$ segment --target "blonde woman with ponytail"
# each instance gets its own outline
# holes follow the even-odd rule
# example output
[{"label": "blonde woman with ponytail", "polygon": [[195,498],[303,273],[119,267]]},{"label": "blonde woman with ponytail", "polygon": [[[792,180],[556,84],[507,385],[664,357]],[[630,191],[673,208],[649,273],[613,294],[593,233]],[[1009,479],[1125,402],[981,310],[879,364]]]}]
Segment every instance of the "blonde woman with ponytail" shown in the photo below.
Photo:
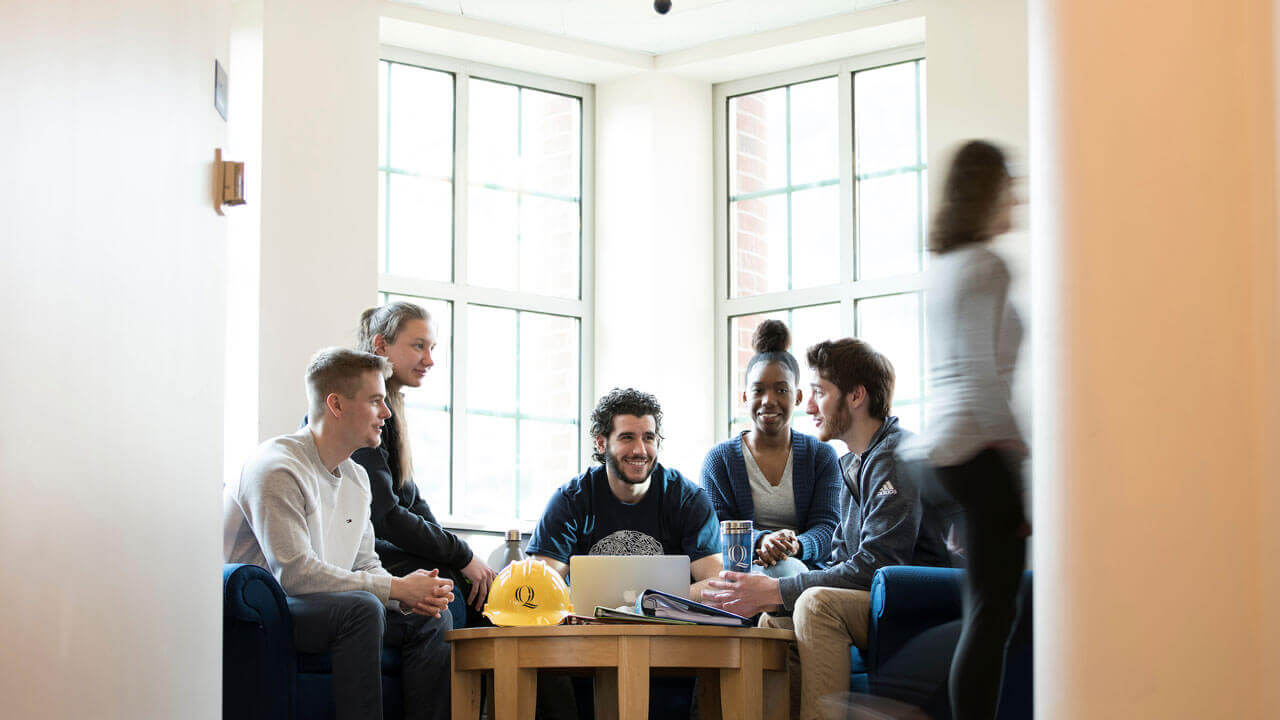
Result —
[{"label": "blonde woman with ponytail", "polygon": [[440,526],[413,479],[413,465],[402,388],[420,386],[434,362],[432,355],[436,346],[436,327],[427,311],[414,303],[399,301],[363,311],[358,336],[358,349],[388,358],[393,366],[392,376],[386,381],[388,406],[393,415],[384,423],[381,446],[357,450],[351,458],[364,467],[369,476],[372,494],[371,515],[377,541],[376,548],[384,567],[397,576],[419,569],[435,569],[455,580],[460,593],[455,593],[477,612],[467,614],[476,622],[495,574],[462,539]]}]

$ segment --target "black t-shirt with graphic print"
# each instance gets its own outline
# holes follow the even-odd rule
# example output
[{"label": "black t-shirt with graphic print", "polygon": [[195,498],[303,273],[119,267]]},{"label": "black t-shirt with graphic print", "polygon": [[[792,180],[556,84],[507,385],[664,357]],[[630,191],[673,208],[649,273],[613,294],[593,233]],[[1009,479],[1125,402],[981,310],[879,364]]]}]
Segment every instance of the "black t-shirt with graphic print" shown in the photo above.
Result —
[{"label": "black t-shirt with graphic print", "polygon": [[542,555],[568,564],[572,555],[688,555],[692,562],[720,551],[718,522],[712,505],[702,490],[676,471],[657,464],[654,469],[649,490],[637,504],[622,503],[611,491],[604,465],[596,466],[564,485],[554,493],[526,548],[526,553]]}]

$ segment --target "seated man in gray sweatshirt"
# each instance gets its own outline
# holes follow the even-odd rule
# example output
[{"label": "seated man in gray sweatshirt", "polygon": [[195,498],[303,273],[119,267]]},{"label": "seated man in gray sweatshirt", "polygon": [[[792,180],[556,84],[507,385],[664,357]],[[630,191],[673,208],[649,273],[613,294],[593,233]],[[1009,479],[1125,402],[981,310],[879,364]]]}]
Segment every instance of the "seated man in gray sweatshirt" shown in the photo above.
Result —
[{"label": "seated man in gray sweatshirt", "polygon": [[315,354],[305,374],[311,422],[294,433],[264,441],[246,463],[239,479],[224,490],[224,554],[227,562],[250,563],[269,569],[284,589],[292,618],[295,645],[301,653],[331,653],[336,714],[339,719],[383,719],[381,653],[384,645],[402,649],[405,718],[447,718],[450,713],[450,653],[443,634],[452,627],[448,609],[453,582],[422,570],[397,579],[379,564],[370,517],[370,486],[365,470],[349,458],[355,449],[379,445],[382,425],[391,414],[385,403],[385,378],[392,373],[389,361],[372,354],[331,347]]},{"label": "seated man in gray sweatshirt", "polygon": [[847,338],[819,343],[808,349],[807,360],[814,374],[807,412],[814,417],[821,441],[839,439],[851,450],[840,459],[843,484],[840,497],[840,521],[836,528],[827,567],[776,580],[765,575],[724,572],[703,595],[704,601],[745,616],[783,609],[792,611],[792,618],[763,616],[761,625],[795,629],[801,667],[800,709],[803,720],[842,716],[833,708],[823,708],[823,698],[848,692],[850,675],[849,645],[865,648],[869,621],[871,579],[878,568],[891,565],[949,565],[942,511],[921,501],[920,489],[907,472],[901,472],[895,450],[909,434],[890,413],[894,382],[894,369],[887,359],[862,340]]}]

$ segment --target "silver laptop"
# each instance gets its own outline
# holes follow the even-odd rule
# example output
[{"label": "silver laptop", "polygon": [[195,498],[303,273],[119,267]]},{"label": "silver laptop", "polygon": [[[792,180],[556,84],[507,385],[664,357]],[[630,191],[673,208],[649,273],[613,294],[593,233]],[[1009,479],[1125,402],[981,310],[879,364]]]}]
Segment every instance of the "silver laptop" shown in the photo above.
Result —
[{"label": "silver laptop", "polygon": [[689,557],[682,555],[579,555],[571,557],[569,578],[570,598],[576,614],[590,616],[596,606],[615,608],[625,605],[633,609],[637,598],[645,589],[652,589],[687,598],[691,581]]}]

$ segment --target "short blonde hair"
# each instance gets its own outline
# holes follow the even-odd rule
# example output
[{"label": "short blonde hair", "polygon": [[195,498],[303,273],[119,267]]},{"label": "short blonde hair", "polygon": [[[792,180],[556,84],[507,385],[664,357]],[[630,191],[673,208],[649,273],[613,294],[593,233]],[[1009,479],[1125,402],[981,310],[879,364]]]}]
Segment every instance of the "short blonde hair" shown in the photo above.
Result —
[{"label": "short blonde hair", "polygon": [[326,398],[332,393],[337,393],[347,398],[355,398],[363,376],[367,372],[377,372],[384,380],[392,374],[392,365],[387,359],[374,354],[338,347],[330,347],[319,350],[311,357],[306,374],[306,386],[308,398],[309,418],[313,421],[324,415]]}]

